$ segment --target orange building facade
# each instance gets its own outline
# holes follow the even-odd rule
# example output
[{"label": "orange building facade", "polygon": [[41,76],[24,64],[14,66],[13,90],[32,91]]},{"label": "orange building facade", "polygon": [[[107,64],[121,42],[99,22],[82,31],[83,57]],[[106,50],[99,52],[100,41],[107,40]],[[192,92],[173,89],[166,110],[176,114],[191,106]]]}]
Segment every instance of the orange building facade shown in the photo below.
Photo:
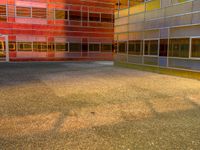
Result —
[{"label": "orange building facade", "polygon": [[[48,61],[59,60],[113,60],[113,39],[114,34],[113,23],[114,5],[113,0],[41,0],[0,0],[0,35],[8,35],[9,51],[9,59],[12,61],[37,61],[44,60]],[[0,58],[2,59],[6,57],[6,39],[2,36],[0,36]]]}]

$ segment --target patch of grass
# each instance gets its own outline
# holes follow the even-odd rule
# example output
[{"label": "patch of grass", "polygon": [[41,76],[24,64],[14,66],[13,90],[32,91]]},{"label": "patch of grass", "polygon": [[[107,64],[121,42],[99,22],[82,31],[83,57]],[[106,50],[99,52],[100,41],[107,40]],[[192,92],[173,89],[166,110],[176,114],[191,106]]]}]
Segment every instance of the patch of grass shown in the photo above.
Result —
[{"label": "patch of grass", "polygon": [[195,72],[191,71],[182,70],[167,68],[162,68],[155,66],[148,66],[136,64],[131,64],[123,62],[114,62],[115,66],[123,67],[133,69],[139,70],[152,72],[161,74],[165,74],[170,75],[183,77],[188,78],[200,80],[200,74],[199,72]]}]

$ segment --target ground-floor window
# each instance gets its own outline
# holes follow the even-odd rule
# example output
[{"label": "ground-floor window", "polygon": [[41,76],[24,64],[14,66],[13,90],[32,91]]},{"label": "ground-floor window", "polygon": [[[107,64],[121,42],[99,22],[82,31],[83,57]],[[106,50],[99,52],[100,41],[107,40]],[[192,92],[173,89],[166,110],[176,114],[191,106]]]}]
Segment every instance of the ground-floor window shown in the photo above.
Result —
[{"label": "ground-floor window", "polygon": [[42,51],[47,51],[47,43],[45,42],[33,42],[33,51],[41,52]]},{"label": "ground-floor window", "polygon": [[18,51],[32,51],[32,42],[18,42]]},{"label": "ground-floor window", "polygon": [[9,44],[9,51],[16,51],[16,42],[12,41],[10,41]]},{"label": "ground-floor window", "polygon": [[170,39],[169,52],[169,56],[172,57],[181,57],[188,58],[189,56],[189,50],[190,42],[189,38],[183,38],[181,39]]},{"label": "ground-floor window", "polygon": [[98,43],[90,43],[89,46],[89,51],[94,52],[99,52],[100,50],[100,44]]},{"label": "ground-floor window", "polygon": [[101,46],[101,52],[112,52],[112,43],[102,43]]},{"label": "ground-floor window", "polygon": [[126,53],[127,51],[127,42],[119,42],[118,45],[118,53]]},{"label": "ground-floor window", "polygon": [[82,47],[81,49],[82,45],[81,43],[69,43],[69,51],[72,52],[81,52],[81,51]]},{"label": "ground-floor window", "polygon": [[192,46],[191,57],[196,57],[200,58],[200,38],[195,38],[193,39],[192,40]]},{"label": "ground-floor window", "polygon": [[145,47],[144,51],[145,55],[153,55],[157,56],[158,55],[158,51],[159,45],[158,44],[158,40],[146,40],[145,42],[145,46],[144,49]]},{"label": "ground-floor window", "polygon": [[56,43],[55,46],[56,44],[55,49],[57,51],[63,51],[68,52],[68,43]]},{"label": "ground-floor window", "polygon": [[142,53],[143,41],[141,40],[138,40],[134,41],[129,41],[128,53],[134,55],[142,55]]}]

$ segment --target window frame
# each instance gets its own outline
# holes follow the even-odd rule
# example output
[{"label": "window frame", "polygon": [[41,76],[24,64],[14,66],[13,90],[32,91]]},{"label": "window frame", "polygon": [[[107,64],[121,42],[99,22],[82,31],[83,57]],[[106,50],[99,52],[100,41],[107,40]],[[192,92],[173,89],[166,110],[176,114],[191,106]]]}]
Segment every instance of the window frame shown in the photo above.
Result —
[{"label": "window frame", "polygon": [[[69,10],[63,9],[55,9],[54,12],[54,19],[57,20],[69,20]],[[65,18],[67,13],[67,19],[57,19],[56,16],[56,11],[64,11],[65,13]]]},{"label": "window frame", "polygon": [[[33,42],[22,42],[18,41],[16,42],[17,48],[17,52],[33,52]],[[31,49],[29,50],[30,49],[26,50],[28,49],[24,50],[24,44],[26,44],[27,43],[31,44]],[[23,44],[23,50],[19,50],[20,48],[19,49],[20,46],[18,45]]]},{"label": "window frame", "polygon": [[5,7],[5,12],[6,10],[5,14],[0,14],[0,17],[5,18],[5,21],[0,21],[3,22],[7,22],[8,18],[8,10],[7,5],[0,5],[1,6]]},{"label": "window frame", "polygon": [[[32,18],[32,7],[28,7],[20,6],[15,6],[15,17],[26,18]],[[30,16],[18,16],[17,13],[18,15],[17,10],[19,7],[22,8],[29,8],[30,10]]]},{"label": "window frame", "polygon": [[[160,43],[160,39],[158,38],[151,38],[149,39],[144,39],[143,42],[143,56],[148,57],[159,57]],[[158,41],[158,44],[157,55],[146,55],[145,52],[145,42],[148,41]]]},{"label": "window frame", "polygon": [[[68,19],[69,21],[73,21],[82,22],[82,11],[76,10],[69,10],[68,13]],[[70,18],[70,12],[80,12],[80,19],[79,20],[73,19]]]},{"label": "window frame", "polygon": [[[101,52],[101,42],[89,42],[88,45],[89,43],[89,47],[88,50],[89,48],[89,53],[94,53]],[[90,51],[90,44],[98,44],[99,46],[99,51]]]},{"label": "window frame", "polygon": [[[97,23],[101,22],[101,13],[99,12],[88,12],[88,21],[91,22],[97,22]],[[90,18],[90,14],[98,14],[99,16],[99,21],[91,21]]]},{"label": "window frame", "polygon": [[[46,8],[35,7],[31,7],[31,18],[43,19],[47,19],[48,13],[47,11],[49,10]],[[45,11],[45,15],[46,17],[45,18],[41,17],[33,17],[33,9],[45,9],[44,13]]]},{"label": "window frame", "polygon": [[[191,59],[191,37],[172,37],[170,38],[169,39],[168,47],[169,45],[168,50],[168,58],[172,58],[181,59]],[[174,39],[189,39],[189,49],[188,53],[189,51],[188,57],[180,57],[174,56],[170,56],[170,47],[171,41],[169,41]]]},{"label": "window frame", "polygon": [[[69,42],[55,42],[54,44],[55,48],[54,46],[55,52],[68,52],[67,53],[69,52]],[[67,48],[67,51],[66,50],[65,48],[65,50],[57,50],[57,44],[62,44],[60,43],[65,44],[66,49]],[[67,44],[67,47],[66,46]]]},{"label": "window frame", "polygon": [[[143,48],[144,42],[143,44],[144,40],[129,40],[128,43],[128,47],[127,51],[128,55],[135,56],[143,56]],[[140,42],[140,47],[141,45],[140,50],[140,54],[138,55],[130,53],[129,48],[130,50],[130,42],[136,42]],[[134,44],[135,44],[136,43],[134,43]]]},{"label": "window frame", "polygon": [[195,39],[200,39],[200,36],[193,36],[191,37],[190,38],[190,43],[189,54],[189,58],[195,60],[200,60],[200,57],[192,57],[192,40]]},{"label": "window frame", "polygon": [[[100,52],[103,53],[112,53],[113,51],[113,43],[105,42],[101,42],[100,48]],[[111,50],[107,51],[109,50],[103,51],[102,52],[102,47],[104,44],[107,45],[111,45]]]}]

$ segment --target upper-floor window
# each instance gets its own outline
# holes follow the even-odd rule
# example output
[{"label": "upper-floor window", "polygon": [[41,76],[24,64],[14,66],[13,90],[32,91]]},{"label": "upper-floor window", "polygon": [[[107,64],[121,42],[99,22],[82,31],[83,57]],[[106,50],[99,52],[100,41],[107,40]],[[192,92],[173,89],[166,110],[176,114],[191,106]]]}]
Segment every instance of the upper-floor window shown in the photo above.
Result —
[{"label": "upper-floor window", "polygon": [[0,5],[0,15],[6,15],[6,6],[4,5]]},{"label": "upper-floor window", "polygon": [[58,19],[68,19],[68,11],[62,10],[56,10],[55,13],[55,18]]},{"label": "upper-floor window", "polygon": [[46,8],[32,8],[32,17],[35,18],[47,18],[47,12]]},{"label": "upper-floor window", "polygon": [[18,7],[17,5],[16,10],[16,15],[20,17],[26,17],[41,18],[47,18],[47,12],[46,8],[37,8],[33,7],[32,9],[29,7]]},{"label": "upper-floor window", "polygon": [[82,21],[88,21],[88,12],[82,12]]},{"label": "upper-floor window", "polygon": [[7,20],[6,13],[7,15],[6,10],[6,6],[4,5],[0,5],[0,21],[7,21]]},{"label": "upper-floor window", "polygon": [[111,14],[101,14],[101,22],[113,22],[113,15]]},{"label": "upper-floor window", "polygon": [[16,15],[22,17],[31,17],[31,8],[27,7],[21,7],[17,6],[16,9]]},{"label": "upper-floor window", "polygon": [[89,13],[89,20],[92,21],[100,21],[100,14],[98,13]]},{"label": "upper-floor window", "polygon": [[69,19],[72,20],[81,21],[81,12],[79,11],[69,11]]}]

